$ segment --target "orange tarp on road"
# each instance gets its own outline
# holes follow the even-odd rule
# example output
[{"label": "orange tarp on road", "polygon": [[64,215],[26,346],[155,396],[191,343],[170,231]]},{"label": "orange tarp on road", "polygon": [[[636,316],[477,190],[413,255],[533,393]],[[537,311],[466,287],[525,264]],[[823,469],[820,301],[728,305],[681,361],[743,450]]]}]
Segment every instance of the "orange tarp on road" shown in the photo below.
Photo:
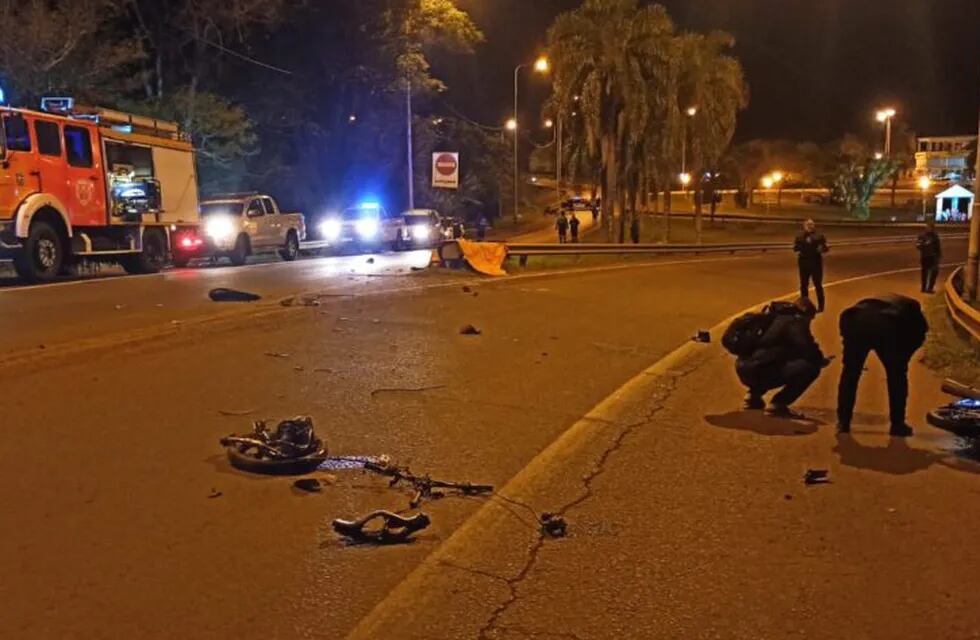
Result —
[{"label": "orange tarp on road", "polygon": [[465,260],[477,272],[492,276],[503,276],[507,275],[503,268],[503,264],[507,256],[507,245],[502,243],[474,242],[461,239],[457,242]]}]

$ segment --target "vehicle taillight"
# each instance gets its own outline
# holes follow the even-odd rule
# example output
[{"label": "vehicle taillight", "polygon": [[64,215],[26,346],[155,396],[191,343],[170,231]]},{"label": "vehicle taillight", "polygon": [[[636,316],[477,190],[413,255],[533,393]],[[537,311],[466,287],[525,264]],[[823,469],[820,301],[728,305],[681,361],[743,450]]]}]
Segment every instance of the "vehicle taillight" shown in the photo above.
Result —
[{"label": "vehicle taillight", "polygon": [[200,248],[204,244],[204,240],[195,234],[193,233],[186,233],[179,236],[177,240],[177,245],[180,249],[189,250]]}]

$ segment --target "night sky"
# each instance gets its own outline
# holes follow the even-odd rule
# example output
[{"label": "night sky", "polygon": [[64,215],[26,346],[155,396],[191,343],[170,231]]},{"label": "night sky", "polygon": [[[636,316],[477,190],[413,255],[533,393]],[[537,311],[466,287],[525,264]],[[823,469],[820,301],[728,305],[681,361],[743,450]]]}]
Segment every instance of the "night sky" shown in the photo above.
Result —
[{"label": "night sky", "polygon": [[[867,132],[874,126],[873,110],[880,105],[895,105],[901,117],[919,134],[975,133],[980,95],[980,0],[663,0],[679,29],[725,29],[737,37],[736,53],[744,65],[751,90],[751,105],[740,118],[737,140],[761,137],[823,141],[836,138],[846,131]],[[532,59],[543,46],[547,28],[558,13],[579,6],[578,0],[458,0],[457,4],[469,12],[488,39],[474,57],[449,66],[440,64],[435,70],[451,84],[447,101],[481,122],[499,124],[511,110],[514,64]],[[527,77],[523,82],[527,118],[534,115],[540,100],[548,93],[546,80]]]}]

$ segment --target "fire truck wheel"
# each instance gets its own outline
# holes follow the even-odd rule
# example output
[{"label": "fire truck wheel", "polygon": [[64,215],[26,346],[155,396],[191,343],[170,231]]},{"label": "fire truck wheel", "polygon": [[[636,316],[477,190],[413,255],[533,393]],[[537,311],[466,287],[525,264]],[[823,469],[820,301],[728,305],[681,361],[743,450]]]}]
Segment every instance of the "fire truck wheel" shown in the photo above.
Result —
[{"label": "fire truck wheel", "polygon": [[241,266],[246,263],[249,252],[249,242],[248,238],[244,233],[237,238],[234,249],[229,253],[229,257],[232,263],[236,266]]},{"label": "fire truck wheel", "polygon": [[167,250],[165,237],[161,231],[154,229],[144,231],[142,243],[142,251],[136,255],[127,256],[119,262],[129,274],[154,274],[162,270],[165,265]]},{"label": "fire truck wheel", "polygon": [[28,237],[24,242],[23,249],[14,260],[15,269],[20,278],[28,282],[44,282],[52,280],[61,272],[65,260],[63,239],[52,225],[45,222],[38,221],[31,225]]},{"label": "fire truck wheel", "polygon": [[299,254],[299,243],[298,238],[295,232],[291,230],[288,232],[285,244],[279,253],[283,260],[288,261],[292,261],[296,260]]}]

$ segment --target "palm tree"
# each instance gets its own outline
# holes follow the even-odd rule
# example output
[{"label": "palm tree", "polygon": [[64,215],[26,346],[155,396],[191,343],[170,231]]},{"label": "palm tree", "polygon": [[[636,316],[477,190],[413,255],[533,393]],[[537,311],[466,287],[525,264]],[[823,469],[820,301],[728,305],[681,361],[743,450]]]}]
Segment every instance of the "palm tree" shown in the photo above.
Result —
[{"label": "palm tree", "polygon": [[695,219],[697,242],[701,243],[701,197],[704,172],[716,169],[735,132],[737,113],[748,105],[748,90],[741,64],[729,52],[734,45],[734,38],[726,32],[715,31],[708,34],[683,34],[678,49],[681,67],[677,97],[684,102],[677,106],[682,109],[693,105],[697,109],[688,126],[688,160],[689,173],[696,177],[699,196],[696,200]]},{"label": "palm tree", "polygon": [[669,63],[673,25],[665,10],[659,6],[640,7],[638,0],[586,0],[580,8],[558,17],[548,33],[549,50],[554,66],[555,101],[564,115],[576,109],[582,119],[586,147],[599,161],[601,191],[605,207],[607,237],[612,241],[617,221],[620,239],[624,237],[625,221],[623,216],[628,191],[636,191],[636,182],[625,178],[639,171],[643,139],[654,114],[658,89],[664,86],[663,68]]}]

